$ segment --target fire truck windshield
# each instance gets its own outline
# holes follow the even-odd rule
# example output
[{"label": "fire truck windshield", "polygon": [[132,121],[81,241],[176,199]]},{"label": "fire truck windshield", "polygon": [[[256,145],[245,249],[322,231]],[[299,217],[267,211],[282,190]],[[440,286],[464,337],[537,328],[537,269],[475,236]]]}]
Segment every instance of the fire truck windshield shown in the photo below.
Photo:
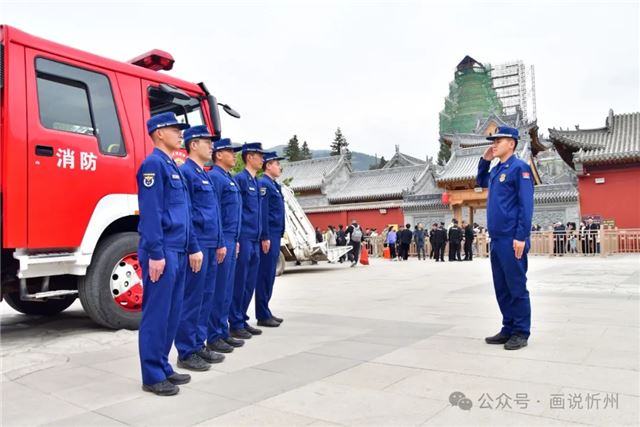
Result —
[{"label": "fire truck windshield", "polygon": [[200,99],[191,96],[188,100],[179,99],[175,97],[168,96],[167,93],[163,92],[156,87],[149,87],[149,97],[151,112],[151,116],[163,112],[171,112],[175,113],[179,121],[188,124],[192,126],[205,124]]}]

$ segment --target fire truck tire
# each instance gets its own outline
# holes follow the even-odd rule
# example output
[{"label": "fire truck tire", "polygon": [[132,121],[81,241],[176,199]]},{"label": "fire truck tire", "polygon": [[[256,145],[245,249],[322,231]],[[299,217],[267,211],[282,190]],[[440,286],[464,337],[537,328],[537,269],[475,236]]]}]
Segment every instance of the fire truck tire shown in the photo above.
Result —
[{"label": "fire truck tire", "polygon": [[276,268],[276,276],[278,276],[282,275],[285,269],[286,262],[284,254],[280,252],[277,265]]},{"label": "fire truck tire", "polygon": [[[58,299],[48,299],[41,301],[24,301],[20,299],[19,292],[6,293],[4,297],[9,306],[16,310],[24,314],[31,315],[37,315],[50,316],[55,315],[63,311],[71,305],[76,299],[76,295],[68,295]],[[55,276],[51,277],[51,289],[71,289],[75,288],[75,284],[70,284],[68,280],[75,280],[74,276],[68,276]],[[62,280],[66,281],[63,286]],[[30,280],[37,280],[35,279],[27,279]]]},{"label": "fire truck tire", "polygon": [[94,254],[92,262],[85,276],[80,279],[78,285],[79,297],[85,312],[97,323],[110,329],[129,329],[134,330],[138,328],[142,311],[134,312],[125,311],[115,302],[110,290],[110,278],[115,265],[126,255],[137,252],[139,239],[138,233],[132,232],[113,234],[100,242]]}]

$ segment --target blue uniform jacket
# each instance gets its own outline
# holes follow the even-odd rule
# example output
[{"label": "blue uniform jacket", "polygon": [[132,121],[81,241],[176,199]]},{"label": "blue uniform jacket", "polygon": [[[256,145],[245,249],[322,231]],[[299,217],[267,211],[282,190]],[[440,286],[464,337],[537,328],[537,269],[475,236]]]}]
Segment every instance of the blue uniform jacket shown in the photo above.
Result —
[{"label": "blue uniform jacket", "polygon": [[140,217],[138,229],[140,236],[140,247],[149,253],[150,259],[156,260],[165,259],[164,250],[168,249],[173,251],[194,253],[199,251],[193,232],[191,214],[191,202],[184,181],[184,177],[173,160],[165,153],[156,148],[142,163],[137,173],[138,199]]},{"label": "blue uniform jacket", "polygon": [[281,190],[281,186],[274,180],[266,175],[263,175],[258,182],[262,199],[261,200],[262,229],[261,236],[261,240],[270,240],[270,235],[277,235],[281,237],[284,235],[285,227],[285,207],[284,198]]},{"label": "blue uniform jacket", "polygon": [[487,227],[492,238],[509,238],[521,241],[525,241],[530,235],[533,211],[533,194],[534,190],[533,175],[530,166],[525,162],[512,155],[506,162],[498,164],[489,172],[490,162],[481,158],[478,166],[477,185],[489,189],[487,205]]},{"label": "blue uniform jacket", "polygon": [[222,227],[222,231],[225,238],[236,241],[239,239],[241,223],[242,209],[242,199],[237,184],[232,176],[216,164],[208,174],[214,184],[218,196],[221,215]]},{"label": "blue uniform jacket", "polygon": [[261,234],[261,230],[260,197],[260,193],[257,181],[245,168],[234,177],[239,187],[242,198],[242,224],[240,234],[241,238],[247,239],[253,241],[259,241]]},{"label": "blue uniform jacket", "polygon": [[222,234],[222,230],[219,199],[214,185],[208,174],[195,162],[192,159],[188,158],[183,166],[180,167],[186,182],[193,208],[192,213],[193,227],[196,237],[196,246],[206,248],[217,248],[224,247],[224,242]]}]

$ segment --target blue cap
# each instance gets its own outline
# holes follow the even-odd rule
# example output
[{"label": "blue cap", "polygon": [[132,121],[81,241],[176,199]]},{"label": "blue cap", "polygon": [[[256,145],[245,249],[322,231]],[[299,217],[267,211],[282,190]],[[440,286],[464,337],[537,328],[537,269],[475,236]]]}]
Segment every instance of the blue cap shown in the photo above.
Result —
[{"label": "blue cap", "polygon": [[152,116],[147,122],[147,128],[148,134],[152,134],[156,130],[165,127],[177,127],[182,130],[189,128],[188,124],[179,122],[176,117],[174,113],[170,112],[166,112]]},{"label": "blue cap", "polygon": [[504,137],[508,138],[512,138],[518,142],[519,136],[519,131],[515,128],[509,127],[503,126],[505,127],[498,127],[494,134],[487,137],[488,140],[493,140]]},{"label": "blue cap", "polygon": [[264,155],[263,159],[264,163],[266,163],[270,161],[279,160],[285,160],[286,158],[278,155],[277,152],[273,151],[271,152],[265,152]]},{"label": "blue cap", "polygon": [[193,126],[184,131],[183,138],[185,145],[189,143],[191,139],[203,138],[207,138],[212,139],[213,137],[209,131],[206,125],[199,125],[197,126]]},{"label": "blue cap", "polygon": [[232,150],[235,152],[239,151],[243,148],[233,146],[231,140],[228,138],[223,138],[219,140],[214,142],[213,147],[213,151],[223,150],[227,149]]},{"label": "blue cap", "polygon": [[242,148],[242,152],[245,153],[251,152],[264,153],[261,142],[254,142],[252,143],[247,143],[243,144]]}]

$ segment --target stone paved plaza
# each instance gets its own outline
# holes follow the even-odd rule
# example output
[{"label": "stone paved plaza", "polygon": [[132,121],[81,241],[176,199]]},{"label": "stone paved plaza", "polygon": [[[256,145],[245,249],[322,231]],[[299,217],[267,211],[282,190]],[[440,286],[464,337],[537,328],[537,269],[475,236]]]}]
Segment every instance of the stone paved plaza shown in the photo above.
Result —
[{"label": "stone paved plaza", "polygon": [[43,425],[77,426],[126,425],[314,426],[329,425],[639,425],[640,381],[639,317],[640,257],[631,255],[602,258],[530,258],[529,281],[533,312],[533,329],[528,348],[513,352],[485,344],[482,337],[498,332],[500,319],[492,288],[489,260],[480,259],[469,262],[439,264],[413,259],[403,264],[374,259],[371,266],[352,269],[338,264],[292,268],[276,282],[273,311],[286,319],[283,325],[250,340],[207,373],[193,373],[193,380],[176,397],[164,398],[141,392],[136,332],[103,330],[88,320],[78,302],[56,318],[30,318],[16,313],[2,302],[2,426]]}]

